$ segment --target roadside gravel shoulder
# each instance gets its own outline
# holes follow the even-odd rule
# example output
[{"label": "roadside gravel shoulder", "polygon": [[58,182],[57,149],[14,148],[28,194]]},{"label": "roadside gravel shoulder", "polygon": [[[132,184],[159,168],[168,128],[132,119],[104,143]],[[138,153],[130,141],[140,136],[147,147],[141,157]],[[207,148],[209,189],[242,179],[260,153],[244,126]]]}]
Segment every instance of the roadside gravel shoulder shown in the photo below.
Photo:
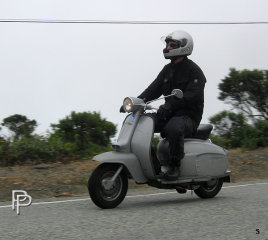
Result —
[{"label": "roadside gravel shoulder", "polygon": [[[90,175],[93,170],[98,164],[90,160],[85,160],[83,161],[76,161],[66,164],[59,162],[55,163],[43,164],[35,166],[22,166],[0,167],[0,202],[11,200],[11,194],[12,190],[22,189],[28,192],[34,199],[49,198],[53,197],[57,198],[64,197],[70,197],[87,196],[87,182]],[[268,148],[256,151],[244,152],[238,150],[233,150],[229,152],[229,158],[231,170],[232,171],[231,178],[231,183],[254,181],[263,181],[268,180]],[[150,190],[151,188],[146,185],[136,185],[133,180],[129,182],[130,191]]]}]

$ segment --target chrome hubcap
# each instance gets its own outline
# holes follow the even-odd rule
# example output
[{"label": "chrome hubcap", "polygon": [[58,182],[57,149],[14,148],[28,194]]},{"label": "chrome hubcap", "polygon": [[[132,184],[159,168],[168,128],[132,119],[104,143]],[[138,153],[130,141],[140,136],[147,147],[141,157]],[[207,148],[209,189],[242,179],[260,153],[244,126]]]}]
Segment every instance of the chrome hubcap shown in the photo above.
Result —
[{"label": "chrome hubcap", "polygon": [[210,192],[215,190],[218,184],[218,179],[214,179],[214,180],[209,181],[204,184],[203,187],[206,191]]},{"label": "chrome hubcap", "polygon": [[116,181],[111,181],[111,178],[114,176],[115,172],[113,171],[111,171],[104,174],[103,175],[101,179],[101,186],[100,193],[103,198],[104,199],[108,201],[112,201],[118,197],[122,191],[123,185],[122,179],[120,175],[114,180]]}]

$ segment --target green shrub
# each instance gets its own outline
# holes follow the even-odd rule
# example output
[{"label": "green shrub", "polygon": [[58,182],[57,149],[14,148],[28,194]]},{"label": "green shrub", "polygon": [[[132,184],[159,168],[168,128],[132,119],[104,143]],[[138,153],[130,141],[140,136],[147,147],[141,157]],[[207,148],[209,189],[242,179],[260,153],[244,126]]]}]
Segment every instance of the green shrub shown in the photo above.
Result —
[{"label": "green shrub", "polygon": [[0,142],[0,165],[5,165],[6,163],[6,157],[9,147],[10,142],[9,144],[9,142],[2,139]]},{"label": "green shrub", "polygon": [[210,122],[214,125],[214,134],[211,134],[211,139],[215,144],[219,145],[228,149],[233,148],[241,148],[247,150],[252,150],[261,147],[268,147],[268,120],[256,120],[255,124],[248,124],[245,116],[241,113],[236,114],[236,113],[225,111],[223,111],[215,115],[210,118]]},{"label": "green shrub", "polygon": [[257,146],[260,147],[267,147],[268,145],[268,120],[259,120],[255,125],[255,126],[257,133],[258,142]]},{"label": "green shrub", "polygon": [[227,143],[224,138],[223,138],[216,134],[210,134],[210,139],[212,142],[213,143],[224,148],[228,148],[227,145]]},{"label": "green shrub", "polygon": [[35,135],[33,135],[33,132],[38,123],[34,120],[30,120],[25,116],[16,114],[4,119],[2,125],[8,128],[16,136],[11,139],[13,140],[6,140],[0,135],[0,164],[5,165],[58,161],[68,161],[68,159],[76,159],[89,158],[99,153],[111,150],[110,142],[110,138],[116,134],[116,127],[113,123],[101,118],[100,113],[94,112],[83,112],[81,113],[71,112],[71,114],[64,119],[60,120],[58,124],[52,124],[54,132],[49,134],[47,137]]},{"label": "green shrub", "polygon": [[242,149],[245,150],[253,150],[257,148],[257,144],[258,140],[257,138],[245,138],[247,139],[243,139],[242,144]]},{"label": "green shrub", "polygon": [[252,150],[261,147],[267,147],[268,145],[268,121],[262,120],[258,120],[255,125],[248,125],[243,128],[243,137],[241,141],[242,143],[242,147],[243,149]]},{"label": "green shrub", "polygon": [[155,149],[157,149],[157,146],[160,141],[160,136],[156,135],[154,135],[152,141],[152,147]]},{"label": "green shrub", "polygon": [[47,162],[64,161],[64,162],[77,159],[90,158],[95,155],[107,151],[112,150],[112,148],[108,146],[101,146],[90,142],[84,150],[77,149],[75,143],[65,142],[58,136],[53,134],[47,138],[43,138],[37,135],[29,137],[23,137],[19,140],[15,140],[12,142],[5,141],[0,143],[0,164],[5,166],[10,165],[18,164]]},{"label": "green shrub", "polygon": [[72,153],[71,148],[66,144],[62,143],[60,139],[54,139],[49,141],[48,139],[43,139],[38,136],[32,136],[30,137],[22,137],[21,139],[10,142],[0,146],[0,153],[1,165],[7,165],[20,164],[32,162],[32,163],[43,162],[50,162],[54,161],[59,160],[64,157],[71,157]]}]

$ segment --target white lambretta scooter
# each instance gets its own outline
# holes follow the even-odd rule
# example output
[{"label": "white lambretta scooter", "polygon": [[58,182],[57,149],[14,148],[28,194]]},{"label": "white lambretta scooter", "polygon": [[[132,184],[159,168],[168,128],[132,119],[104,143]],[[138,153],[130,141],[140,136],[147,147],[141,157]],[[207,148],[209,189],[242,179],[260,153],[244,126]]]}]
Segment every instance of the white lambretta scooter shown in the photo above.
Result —
[{"label": "white lambretta scooter", "polygon": [[[126,195],[128,188],[128,178],[133,178],[137,184],[147,184],[154,187],[164,189],[175,189],[180,193],[184,193],[188,190],[193,190],[200,198],[211,198],[217,195],[221,189],[223,182],[230,182],[230,172],[228,158],[228,154],[226,150],[212,143],[208,137],[212,129],[212,125],[206,124],[202,124],[198,127],[196,135],[190,138],[185,138],[184,149],[185,147],[185,157],[181,160],[180,173],[177,180],[169,181],[159,177],[156,172],[151,149],[151,146],[154,133],[154,121],[150,114],[146,114],[145,111],[154,109],[148,103],[153,101],[146,103],[141,99],[130,97],[126,97],[123,104],[125,110],[130,113],[126,118],[121,129],[117,143],[113,144],[114,151],[103,153],[98,155],[93,158],[94,161],[102,162],[93,172],[90,177],[88,183],[88,188],[91,199],[99,208],[114,208],[122,202]],[[162,139],[157,146],[156,154],[159,161],[163,164],[169,161],[169,145],[167,139]],[[178,89],[174,89],[171,95],[165,97],[174,96],[180,98],[184,97],[182,91]]]}]

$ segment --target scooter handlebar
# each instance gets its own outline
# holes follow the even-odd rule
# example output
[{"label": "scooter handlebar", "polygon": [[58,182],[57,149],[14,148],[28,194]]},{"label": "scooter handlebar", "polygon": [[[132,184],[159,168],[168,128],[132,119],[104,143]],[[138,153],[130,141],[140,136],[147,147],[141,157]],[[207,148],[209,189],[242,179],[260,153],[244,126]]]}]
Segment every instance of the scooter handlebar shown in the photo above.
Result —
[{"label": "scooter handlebar", "polygon": [[159,108],[151,106],[152,105],[146,105],[145,111],[146,110],[158,110]]}]

